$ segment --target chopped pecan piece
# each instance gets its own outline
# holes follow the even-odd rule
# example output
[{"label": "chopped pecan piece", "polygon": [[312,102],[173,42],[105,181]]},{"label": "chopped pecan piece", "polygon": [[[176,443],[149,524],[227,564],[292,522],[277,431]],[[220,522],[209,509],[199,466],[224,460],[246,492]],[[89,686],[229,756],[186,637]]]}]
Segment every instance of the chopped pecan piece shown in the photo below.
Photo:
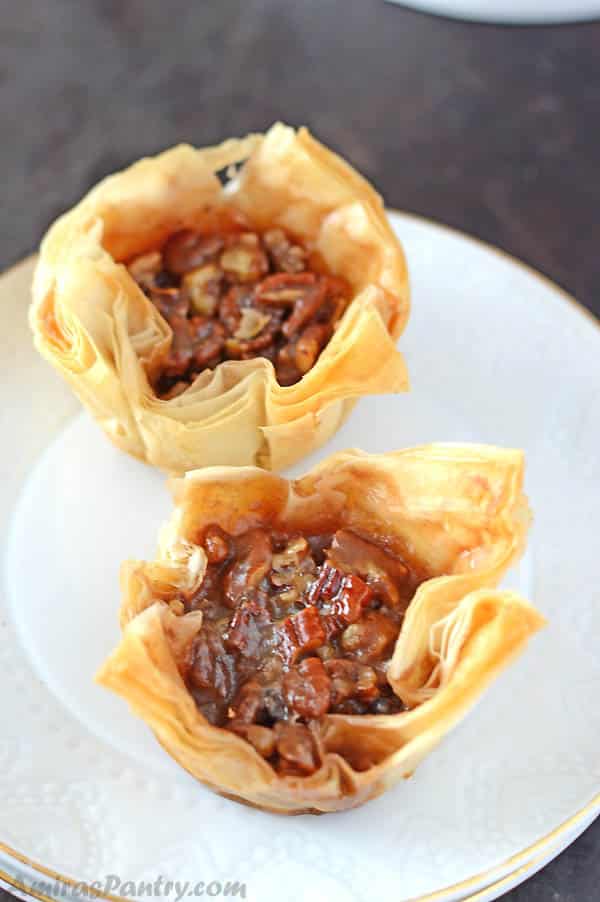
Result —
[{"label": "chopped pecan piece", "polygon": [[239,326],[234,334],[234,338],[240,340],[246,340],[255,338],[271,320],[271,316],[260,312],[253,308],[244,308],[241,312],[241,320]]},{"label": "chopped pecan piece", "polygon": [[340,589],[331,603],[327,617],[327,629],[330,634],[356,621],[361,617],[364,607],[369,604],[373,597],[373,592],[361,579],[353,574],[343,577]]},{"label": "chopped pecan piece", "polygon": [[277,630],[278,650],[283,660],[287,663],[296,660],[300,652],[300,647],[291,617],[287,617],[279,626]]},{"label": "chopped pecan piece", "polygon": [[187,321],[193,347],[192,359],[195,367],[200,370],[216,365],[219,361],[220,355],[225,343],[225,331],[221,323],[209,317],[194,316]]},{"label": "chopped pecan piece", "polygon": [[277,268],[287,273],[298,273],[305,269],[307,254],[305,250],[302,246],[292,243],[282,229],[271,229],[264,233],[263,240],[274,264]]},{"label": "chopped pecan piece", "polygon": [[297,659],[300,653],[315,650],[326,641],[326,630],[316,607],[311,605],[299,612],[285,619],[280,625],[278,631],[278,637],[280,653],[286,662],[291,662]]},{"label": "chopped pecan piece", "polygon": [[218,313],[220,320],[231,335],[235,334],[240,324],[242,316],[242,310],[251,305],[251,296],[247,288],[242,285],[233,285],[224,296],[220,302]]},{"label": "chopped pecan piece", "polygon": [[313,773],[317,767],[317,756],[313,738],[307,727],[301,724],[277,723],[274,729],[276,737],[276,749],[285,762],[302,773]]},{"label": "chopped pecan piece", "polygon": [[196,637],[192,645],[190,666],[188,672],[188,679],[193,686],[199,689],[208,690],[213,694],[223,700],[228,700],[235,687],[235,667],[233,659],[227,652],[223,644],[222,638],[214,628],[202,628]]},{"label": "chopped pecan piece", "polygon": [[311,319],[316,315],[327,300],[327,287],[323,279],[310,287],[295,301],[292,313],[282,326],[282,332],[285,337],[290,338],[301,332]]},{"label": "chopped pecan piece", "polygon": [[319,577],[310,588],[307,594],[307,600],[312,604],[318,604],[323,612],[322,622],[329,637],[360,618],[364,608],[373,600],[373,591],[355,574],[345,574],[327,562],[322,568]]},{"label": "chopped pecan piece", "polygon": [[329,324],[314,323],[306,327],[296,342],[294,356],[294,360],[299,371],[304,374],[310,370],[314,365],[321,351],[331,337],[332,330]]},{"label": "chopped pecan piece", "polygon": [[198,314],[205,316],[213,316],[216,310],[220,296],[223,273],[217,265],[210,263],[192,270],[183,277],[181,284],[183,294],[188,297],[192,309]]},{"label": "chopped pecan piece", "polygon": [[215,258],[223,246],[223,238],[217,235],[205,235],[187,228],[174,233],[168,238],[162,248],[164,264],[171,273],[182,276]]},{"label": "chopped pecan piece", "polygon": [[311,657],[305,659],[297,665],[290,669],[284,678],[284,693],[288,706],[301,716],[309,719],[320,717],[326,713],[329,708],[331,700],[331,680],[327,673],[321,660],[317,657]]},{"label": "chopped pecan piece", "polygon": [[256,357],[259,351],[264,352],[272,346],[273,340],[273,335],[271,331],[266,331],[252,339],[242,340],[234,338],[226,340],[226,349],[228,354],[231,359],[250,359]]},{"label": "chopped pecan piece", "polygon": [[261,646],[263,627],[271,621],[268,611],[255,599],[249,599],[242,602],[236,609],[230,622],[229,628],[225,642],[227,648],[247,657],[255,657],[259,656]]},{"label": "chopped pecan piece", "polygon": [[278,350],[275,361],[275,367],[279,384],[283,386],[293,385],[301,379],[303,375],[297,366],[295,358],[295,342],[290,342]]},{"label": "chopped pecan piece", "polygon": [[265,529],[255,529],[249,531],[238,540],[238,558],[232,565],[224,579],[224,598],[230,607],[235,607],[248,592],[257,587],[270,570],[272,558],[272,549],[269,535]]},{"label": "chopped pecan piece", "polygon": [[258,236],[253,233],[244,233],[237,237],[234,242],[224,250],[220,257],[220,266],[226,274],[241,282],[254,282],[268,271],[268,261],[259,241]]},{"label": "chopped pecan piece", "polygon": [[163,317],[172,325],[172,318],[185,318],[189,311],[189,303],[187,299],[178,289],[171,287],[153,287],[147,290],[151,300]]},{"label": "chopped pecan piece", "polygon": [[360,620],[348,626],[344,631],[341,637],[341,643],[345,653],[350,653],[360,661],[368,662],[390,653],[398,635],[399,627],[388,617],[378,611],[368,610],[363,615]]},{"label": "chopped pecan piece", "polygon": [[376,673],[372,667],[350,660],[337,658],[329,660],[324,663],[325,669],[332,681],[331,692],[331,702],[333,706],[338,705],[350,698],[355,697],[362,701],[372,701],[379,696],[379,691]]},{"label": "chopped pecan piece", "polygon": [[324,642],[326,637],[319,613],[316,607],[311,605],[305,608],[291,617],[291,619],[301,652],[317,649]]},{"label": "chopped pecan piece", "polygon": [[276,553],[273,557],[273,569],[276,571],[292,566],[296,567],[307,554],[309,547],[307,539],[299,535],[288,542],[283,550]]},{"label": "chopped pecan piece", "polygon": [[189,327],[189,323],[186,318],[179,316],[174,316],[169,320],[173,335],[171,346],[169,352],[164,368],[164,374],[168,377],[178,377],[183,375],[188,369],[193,358],[194,349]]},{"label": "chopped pecan piece", "polygon": [[255,290],[255,301],[260,304],[292,306],[317,284],[317,276],[310,271],[297,274],[279,273],[264,278]]},{"label": "chopped pecan piece", "polygon": [[322,567],[317,579],[311,586],[307,594],[307,599],[310,604],[317,604],[324,600],[329,600],[334,597],[341,587],[344,575],[340,570],[336,569],[333,565],[327,563]]},{"label": "chopped pecan piece", "polygon": [[256,679],[251,679],[242,685],[234,700],[230,709],[231,721],[234,726],[241,724],[249,724],[254,722],[262,707],[263,703],[263,688]]},{"label": "chopped pecan piece", "polygon": [[334,565],[344,570],[351,570],[359,573],[378,594],[392,607],[399,605],[401,598],[400,588],[404,590],[404,597],[407,602],[407,588],[410,588],[409,581],[410,571],[405,563],[393,555],[384,551],[377,545],[366,540],[349,530],[340,529],[334,535],[328,556]]},{"label": "chopped pecan piece", "polygon": [[284,592],[279,594],[278,598],[287,603],[298,601],[314,578],[315,564],[308,552],[308,544],[304,538],[299,538],[291,541],[284,551],[277,553],[273,555],[272,568],[269,578],[273,586],[279,588],[285,588]]}]

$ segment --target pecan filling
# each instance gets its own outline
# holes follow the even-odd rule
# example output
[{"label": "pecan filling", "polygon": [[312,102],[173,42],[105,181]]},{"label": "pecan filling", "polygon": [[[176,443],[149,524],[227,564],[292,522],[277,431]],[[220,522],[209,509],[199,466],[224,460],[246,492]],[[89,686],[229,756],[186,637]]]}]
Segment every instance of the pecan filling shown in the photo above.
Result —
[{"label": "pecan filling", "polygon": [[421,579],[403,560],[346,528],[327,535],[287,533],[257,528],[235,537],[212,525],[201,537],[209,563],[200,589],[184,599],[185,611],[202,610],[204,623],[190,646],[183,674],[199,709],[210,722],[244,736],[281,774],[310,774],[319,767],[319,719],[328,714],[394,714],[404,707],[387,682],[386,671],[408,605]]},{"label": "pecan filling", "polygon": [[285,386],[294,384],[311,369],[330,338],[349,301],[350,287],[341,279],[311,269],[308,251],[279,228],[261,234],[251,231],[233,231],[214,233],[184,230],[172,234],[160,249],[135,258],[127,264],[130,273],[170,325],[173,333],[171,348],[154,388],[159,396],[166,399],[177,396],[205,369],[215,367],[223,361],[265,357],[273,362],[279,383]]}]

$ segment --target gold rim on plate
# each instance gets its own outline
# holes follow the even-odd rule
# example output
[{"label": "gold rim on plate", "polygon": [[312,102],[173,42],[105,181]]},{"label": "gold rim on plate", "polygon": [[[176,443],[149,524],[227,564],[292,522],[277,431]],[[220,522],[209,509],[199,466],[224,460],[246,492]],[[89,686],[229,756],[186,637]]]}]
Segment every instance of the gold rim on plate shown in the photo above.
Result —
[{"label": "gold rim on plate", "polygon": [[[444,902],[459,892],[472,890],[471,895],[463,897],[463,902],[483,900],[491,890],[508,888],[512,880],[521,874],[525,880],[531,868],[541,863],[545,854],[555,841],[563,838],[570,832],[600,812],[600,791],[590,802],[557,827],[535,842],[503,862],[464,880],[442,889],[411,899],[410,902]],[[413,220],[473,243],[518,267],[542,282],[556,293],[597,329],[600,329],[600,322],[595,315],[551,279],[521,260],[493,245],[445,224],[436,222],[413,212],[404,212],[388,207],[388,214]],[[73,888],[85,885],[87,896],[114,902],[131,902],[127,897],[105,894],[89,885],[91,881],[76,880],[44,866],[13,849],[5,843],[0,842],[0,853],[24,865],[40,875]],[[55,902],[54,898],[31,888],[12,875],[0,868],[0,879],[7,885],[20,892],[45,902]],[[31,263],[33,257],[28,257],[11,267],[2,274],[1,278]],[[566,848],[567,844],[556,851],[557,855]],[[508,867],[512,869],[507,873],[501,873]]]}]

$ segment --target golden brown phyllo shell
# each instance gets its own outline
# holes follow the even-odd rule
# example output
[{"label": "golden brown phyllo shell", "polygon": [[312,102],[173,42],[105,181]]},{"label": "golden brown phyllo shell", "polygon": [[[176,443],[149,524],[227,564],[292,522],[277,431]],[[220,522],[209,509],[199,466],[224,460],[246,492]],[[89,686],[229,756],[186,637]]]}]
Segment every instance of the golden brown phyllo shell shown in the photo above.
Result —
[{"label": "golden brown phyllo shell", "polygon": [[[359,396],[407,390],[406,367],[394,344],[407,322],[409,308],[407,276],[403,252],[385,217],[380,197],[351,167],[309,135],[277,123],[268,132],[202,149],[178,146],[105,179],[51,227],[42,244],[34,282],[30,320],[38,349],[63,375],[114,443],[124,450],[167,471],[179,473],[205,465],[259,465],[269,469],[282,468],[317,448],[336,431]],[[277,382],[272,363],[264,358],[228,361],[201,372],[183,394],[166,401],[156,396],[151,384],[170,350],[173,337],[171,328],[121,263],[156,249],[173,232],[187,228],[209,231],[232,214],[254,229],[282,228],[313,251],[332,275],[341,276],[350,287],[351,301],[315,365],[296,384],[284,387]],[[225,186],[216,174],[243,163]]]},{"label": "golden brown phyllo shell", "polygon": [[[518,594],[494,588],[522,551],[531,517],[522,491],[523,459],[521,452],[482,446],[436,444],[380,455],[351,451],[333,455],[296,482],[253,468],[213,468],[191,473],[175,483],[176,510],[162,534],[158,559],[154,563],[127,562],[122,569],[122,641],[99,672],[98,681],[123,696],[152,729],[162,745],[189,773],[219,792],[258,807],[282,813],[325,812],[356,807],[414,771],[418,763],[466,713],[487,686],[543,623],[543,618]],[[200,529],[215,523],[231,534],[262,524],[323,531],[342,526],[370,536],[427,573],[408,608],[388,671],[388,680],[408,709],[393,715],[325,715],[320,723],[322,743],[320,766],[311,776],[282,776],[243,738],[211,724],[200,714],[177,666],[192,635],[197,632],[203,615],[197,611],[182,615],[173,600],[201,584],[206,568],[206,553],[194,541]]]}]

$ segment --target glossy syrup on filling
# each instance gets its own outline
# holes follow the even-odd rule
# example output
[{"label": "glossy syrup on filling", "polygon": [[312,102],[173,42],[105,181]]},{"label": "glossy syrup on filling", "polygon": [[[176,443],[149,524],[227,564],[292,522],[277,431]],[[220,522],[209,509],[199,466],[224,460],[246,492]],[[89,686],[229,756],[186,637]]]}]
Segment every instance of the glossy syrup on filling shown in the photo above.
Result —
[{"label": "glossy syrup on filling", "polygon": [[383,549],[378,543],[345,528],[322,536],[255,528],[235,537],[212,525],[200,537],[209,561],[200,589],[183,599],[186,612],[201,609],[204,623],[190,647],[185,668],[185,681],[203,715],[213,724],[233,731],[244,737],[283,774],[309,774],[318,766],[318,720],[326,714],[395,714],[404,708],[387,681],[386,672],[406,609],[421,579],[405,561]]},{"label": "glossy syrup on filling", "polygon": [[171,346],[154,387],[160,398],[169,399],[183,392],[199,373],[226,360],[241,360],[262,357],[272,360],[279,383],[285,386],[294,384],[313,367],[349,302],[350,288],[343,280],[314,269],[310,255],[304,247],[278,227],[260,233],[239,227],[218,231],[181,230],[170,235],[160,248],[129,260],[129,272],[169,324],[173,334]]}]

